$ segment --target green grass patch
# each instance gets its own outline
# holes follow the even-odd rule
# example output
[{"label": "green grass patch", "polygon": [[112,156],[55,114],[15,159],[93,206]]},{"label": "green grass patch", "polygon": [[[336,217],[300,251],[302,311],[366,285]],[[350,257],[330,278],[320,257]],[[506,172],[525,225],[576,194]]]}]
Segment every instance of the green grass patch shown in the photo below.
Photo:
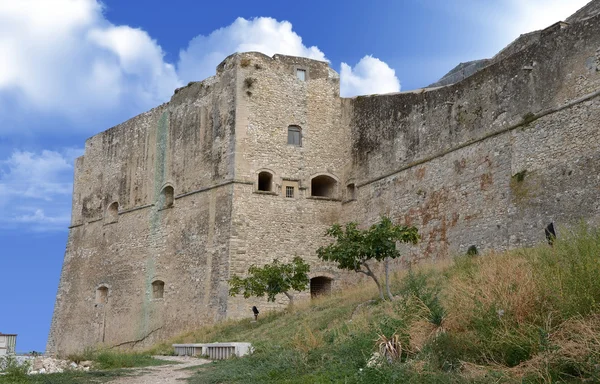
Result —
[{"label": "green grass patch", "polygon": [[60,373],[31,375],[26,375],[25,373],[17,374],[0,375],[0,383],[5,384],[73,384],[104,383],[115,379],[119,377],[130,375],[132,373],[125,370],[110,370],[108,371],[92,371],[86,372],[72,371]]},{"label": "green grass patch", "polygon": [[[256,350],[251,356],[221,361],[195,368],[190,383],[374,383],[391,382],[414,383],[489,383],[600,382],[600,231],[583,227],[572,232],[562,228],[553,247],[547,245],[501,253],[461,256],[444,265],[424,265],[397,276],[391,287],[397,300],[384,302],[376,300],[377,292],[374,286],[366,285],[332,296],[298,304],[294,308],[260,317],[259,322],[231,321],[188,333],[156,347],[153,351],[170,351],[174,342],[250,341]],[[385,340],[394,342],[396,350],[388,355]]]},{"label": "green grass patch", "polygon": [[102,369],[130,368],[137,367],[141,367],[156,366],[168,364],[177,364],[174,362],[168,361],[155,358],[148,354],[140,353],[129,353],[107,352],[100,352],[95,356],[94,360],[97,365],[97,368]]},{"label": "green grass patch", "polygon": [[178,363],[155,358],[148,352],[129,352],[102,350],[91,350],[89,349],[79,354],[71,354],[66,358],[79,364],[82,361],[94,361],[94,369],[109,369],[128,368],[152,366],[156,366],[168,364],[176,364]]}]

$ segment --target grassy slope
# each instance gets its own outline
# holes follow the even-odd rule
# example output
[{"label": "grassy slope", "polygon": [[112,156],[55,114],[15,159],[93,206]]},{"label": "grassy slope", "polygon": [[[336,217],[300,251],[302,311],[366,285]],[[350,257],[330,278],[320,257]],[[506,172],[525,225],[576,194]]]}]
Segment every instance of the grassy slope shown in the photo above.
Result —
[{"label": "grassy slope", "polygon": [[[224,323],[192,332],[156,346],[150,353],[172,353],[171,343],[185,342],[251,341],[257,350],[251,356],[219,362],[199,369],[191,383],[377,383],[398,382],[407,383],[600,382],[600,232],[581,229],[577,234],[556,243],[554,247],[544,246],[482,256],[461,257],[446,265],[426,266],[397,277],[393,290],[398,298],[392,302],[375,302],[376,291],[372,285],[360,286],[339,294],[300,304],[288,311],[268,314],[254,324],[248,320]],[[102,382],[124,373],[118,371],[21,377],[0,376],[0,383],[75,383]],[[146,354],[111,353],[91,356],[74,356],[75,359],[95,360],[98,367],[109,368],[155,364]],[[367,362],[382,343],[396,339],[397,353],[389,359],[382,358],[369,368]]]},{"label": "grassy slope", "polygon": [[[298,306],[285,312],[270,314],[253,323],[248,320],[226,323],[189,333],[156,347],[153,352],[171,352],[171,342],[251,341],[257,351],[248,357],[215,363],[201,370],[191,379],[191,383],[326,383],[433,382],[437,383],[492,382],[545,382],[600,381],[600,232],[581,229],[577,235],[557,242],[554,248],[547,246],[482,256],[462,257],[445,266],[426,266],[397,278],[394,290],[398,296],[395,302],[377,302],[354,309],[360,304],[377,296],[372,286],[366,286]],[[381,341],[390,340],[396,334],[401,354],[390,364],[385,359],[369,369],[367,362]]]}]

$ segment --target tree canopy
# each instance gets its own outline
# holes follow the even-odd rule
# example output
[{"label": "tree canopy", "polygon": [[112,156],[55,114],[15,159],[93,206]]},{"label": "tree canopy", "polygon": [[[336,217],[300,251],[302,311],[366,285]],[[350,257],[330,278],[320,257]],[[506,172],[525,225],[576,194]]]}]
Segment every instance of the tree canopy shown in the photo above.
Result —
[{"label": "tree canopy", "polygon": [[282,263],[275,259],[272,263],[259,267],[252,265],[248,270],[248,276],[244,278],[234,275],[229,281],[230,288],[229,293],[232,297],[242,293],[245,298],[267,296],[268,301],[274,302],[277,294],[285,294],[293,303],[293,291],[302,291],[306,290],[309,283],[308,273],[310,269],[309,265],[301,258],[297,256],[289,263]]},{"label": "tree canopy", "polygon": [[320,259],[337,263],[338,268],[362,273],[372,278],[378,287],[381,298],[384,299],[382,288],[377,277],[369,265],[369,261],[386,261],[386,284],[388,296],[392,297],[389,287],[387,268],[387,260],[399,257],[400,253],[396,246],[397,242],[415,244],[419,241],[419,236],[417,228],[413,226],[396,225],[387,217],[382,217],[379,222],[364,230],[359,229],[357,222],[349,222],[343,227],[339,224],[335,224],[327,230],[326,235],[335,239],[333,243],[318,249],[317,254]]}]

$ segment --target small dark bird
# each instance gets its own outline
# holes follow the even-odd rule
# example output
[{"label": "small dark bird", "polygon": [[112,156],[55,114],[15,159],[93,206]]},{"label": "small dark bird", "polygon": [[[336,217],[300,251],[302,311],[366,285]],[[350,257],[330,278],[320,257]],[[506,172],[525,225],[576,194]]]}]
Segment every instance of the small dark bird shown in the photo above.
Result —
[{"label": "small dark bird", "polygon": [[253,306],[252,309],[254,315],[255,321],[256,321],[258,317],[259,311],[256,306]]},{"label": "small dark bird", "polygon": [[545,234],[547,241],[550,246],[553,246],[554,242],[556,238],[556,234],[555,230],[554,225],[555,224],[551,223],[545,228]]}]

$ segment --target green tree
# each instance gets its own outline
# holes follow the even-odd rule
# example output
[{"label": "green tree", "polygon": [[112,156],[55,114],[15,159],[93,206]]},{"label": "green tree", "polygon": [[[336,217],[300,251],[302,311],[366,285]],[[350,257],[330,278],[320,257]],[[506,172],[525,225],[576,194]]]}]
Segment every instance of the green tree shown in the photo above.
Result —
[{"label": "green tree", "polygon": [[382,217],[380,221],[365,230],[360,230],[356,222],[349,222],[343,227],[339,224],[335,224],[327,230],[326,235],[335,238],[334,242],[317,250],[317,255],[321,260],[336,262],[339,268],[365,274],[373,279],[377,286],[381,299],[385,300],[382,287],[369,262],[372,260],[385,262],[386,280],[386,288],[388,296],[393,300],[389,285],[389,270],[388,265],[389,259],[399,258],[400,254],[396,246],[397,242],[415,244],[420,240],[417,228],[410,226],[394,225],[388,217]]},{"label": "green tree", "polygon": [[266,294],[268,301],[274,302],[276,295],[282,293],[286,295],[290,301],[290,305],[293,305],[294,296],[291,291],[302,291],[306,290],[309,283],[308,273],[310,269],[309,265],[296,255],[291,263],[281,263],[276,259],[270,264],[260,267],[253,265],[248,269],[248,276],[244,279],[234,274],[229,281],[230,286],[229,293],[232,297],[242,293],[246,299],[252,296],[259,297],[264,297]]}]

